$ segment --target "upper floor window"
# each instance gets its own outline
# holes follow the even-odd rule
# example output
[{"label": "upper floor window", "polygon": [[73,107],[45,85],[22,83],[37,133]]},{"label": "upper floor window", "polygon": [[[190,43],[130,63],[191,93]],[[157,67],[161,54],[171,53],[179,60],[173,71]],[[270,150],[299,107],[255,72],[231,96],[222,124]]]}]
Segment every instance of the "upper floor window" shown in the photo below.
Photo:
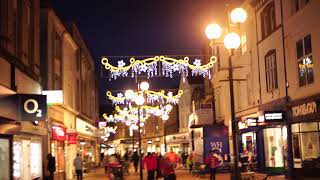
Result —
[{"label": "upper floor window", "polygon": [[273,49],[268,52],[265,57],[265,63],[266,81],[266,86],[267,92],[269,92],[278,88],[277,68],[276,53],[277,52]]},{"label": "upper floor window", "polygon": [[298,11],[308,4],[310,1],[311,0],[293,0],[291,1],[292,3],[292,9],[293,13],[297,12]]},{"label": "upper floor window", "polygon": [[261,22],[262,38],[264,38],[266,37],[274,31],[276,27],[275,12],[275,5],[274,1],[265,6],[265,7],[261,13],[260,16]]},{"label": "upper floor window", "polygon": [[296,43],[296,48],[297,64],[298,70],[299,86],[301,87],[314,82],[313,64],[312,51],[312,46],[311,35],[308,35],[303,38]]}]

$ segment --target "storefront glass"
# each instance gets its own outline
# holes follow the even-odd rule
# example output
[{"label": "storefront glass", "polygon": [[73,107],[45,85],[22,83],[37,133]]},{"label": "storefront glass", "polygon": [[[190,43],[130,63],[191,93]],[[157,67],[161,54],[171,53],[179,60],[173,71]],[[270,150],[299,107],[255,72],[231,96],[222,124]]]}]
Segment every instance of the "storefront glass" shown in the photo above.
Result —
[{"label": "storefront glass", "polygon": [[60,173],[60,172],[64,172],[65,163],[64,154],[64,143],[65,142],[61,141],[52,140],[51,145],[51,152],[54,157],[55,157],[56,165],[56,171]]},{"label": "storefront glass", "polygon": [[242,144],[243,152],[241,155],[241,162],[243,166],[244,167],[246,167],[249,171],[249,169],[253,170],[256,168],[257,164],[256,162],[257,158],[256,139],[256,133],[254,132],[248,132],[243,134],[242,135]]},{"label": "storefront glass", "polygon": [[42,156],[41,145],[42,144],[33,142],[33,143],[30,144],[30,156],[31,164],[30,162],[31,168],[31,175],[34,179],[35,178],[41,177],[42,173],[41,162],[42,164]]},{"label": "storefront glass", "polygon": [[10,179],[10,161],[9,162],[10,154],[10,147],[9,149],[10,144],[8,139],[0,139],[0,179]]},{"label": "storefront glass", "polygon": [[284,167],[285,162],[284,159],[284,153],[286,142],[286,134],[282,134],[287,132],[286,131],[281,129],[287,129],[285,128],[286,127],[282,128],[278,127],[280,128],[268,128],[263,130],[264,136],[264,140],[265,160],[265,166],[268,167]]},{"label": "storefront glass", "polygon": [[293,124],[292,127],[292,138],[294,161],[294,167],[297,168],[309,168],[320,167],[320,150],[319,135],[320,131],[318,122],[312,122],[308,123],[301,123]]}]

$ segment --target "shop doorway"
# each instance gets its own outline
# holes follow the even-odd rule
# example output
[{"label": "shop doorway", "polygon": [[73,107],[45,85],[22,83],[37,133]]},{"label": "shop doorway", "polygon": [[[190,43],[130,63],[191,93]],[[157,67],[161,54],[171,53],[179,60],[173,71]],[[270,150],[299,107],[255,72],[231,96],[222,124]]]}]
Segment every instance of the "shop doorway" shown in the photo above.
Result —
[{"label": "shop doorway", "polygon": [[30,167],[30,163],[29,159],[30,155],[30,141],[28,140],[22,140],[22,161],[23,159],[22,164],[22,178],[23,176],[25,180],[31,180]]},{"label": "shop doorway", "polygon": [[0,179],[10,179],[10,145],[10,139],[8,138],[2,138],[1,136],[0,141],[0,170],[1,168],[0,175]]}]

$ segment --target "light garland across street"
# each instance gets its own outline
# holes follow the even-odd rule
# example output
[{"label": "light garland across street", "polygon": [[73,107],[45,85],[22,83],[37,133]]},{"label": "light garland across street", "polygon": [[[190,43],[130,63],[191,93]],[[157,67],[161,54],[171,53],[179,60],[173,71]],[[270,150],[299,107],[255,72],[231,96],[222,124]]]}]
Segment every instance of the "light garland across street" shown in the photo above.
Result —
[{"label": "light garland across street", "polygon": [[158,64],[161,63],[161,74],[166,77],[173,77],[173,73],[180,73],[178,74],[184,73],[187,77],[190,69],[192,76],[201,76],[211,78],[210,70],[218,60],[215,56],[211,56],[207,64],[202,64],[200,59],[194,59],[193,63],[189,63],[189,57],[184,57],[183,59],[179,59],[163,56],[156,56],[152,57],[139,60],[132,57],[129,61],[129,65],[126,65],[123,59],[117,62],[117,66],[113,66],[109,61],[107,57],[103,57],[101,61],[102,65],[104,65],[106,70],[109,70],[111,73],[111,79],[115,80],[119,77],[127,77],[131,69],[131,78],[142,73],[146,73],[149,78],[158,75]]},{"label": "light garland across street", "polygon": [[[161,103],[178,104],[179,100],[183,93],[183,90],[179,90],[177,94],[173,96],[173,92],[169,91],[166,95],[164,90],[162,90],[158,92],[156,91],[147,90],[142,93],[145,93],[147,96],[147,103]],[[117,93],[117,96],[113,96],[111,92],[112,91],[107,91],[106,96],[111,100],[113,104],[118,105],[122,105],[129,101],[131,100],[129,99],[128,99],[121,93]],[[134,93],[134,97],[136,97],[140,94],[137,93]]]}]

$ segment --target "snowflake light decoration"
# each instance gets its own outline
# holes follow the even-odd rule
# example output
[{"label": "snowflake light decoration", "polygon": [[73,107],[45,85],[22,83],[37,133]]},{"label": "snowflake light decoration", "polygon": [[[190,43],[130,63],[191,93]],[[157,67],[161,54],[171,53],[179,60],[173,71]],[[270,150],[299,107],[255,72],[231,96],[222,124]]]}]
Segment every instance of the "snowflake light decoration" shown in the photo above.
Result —
[{"label": "snowflake light decoration", "polygon": [[173,73],[177,72],[178,74],[184,73],[187,77],[189,69],[192,71],[192,76],[196,76],[200,75],[204,77],[210,77],[210,70],[214,65],[218,59],[214,56],[210,56],[210,60],[207,64],[201,65],[201,59],[196,59],[191,65],[189,62],[189,57],[185,57],[182,59],[178,59],[169,57],[161,56],[156,56],[140,60],[136,60],[135,58],[130,58],[130,63],[126,67],[126,63],[122,60],[118,61],[118,66],[114,66],[110,64],[108,58],[104,57],[102,58],[101,62],[105,69],[111,71],[111,79],[116,79],[119,77],[128,77],[128,71],[131,70],[131,76],[134,77],[138,74],[147,73],[148,78],[152,77],[158,74],[158,63],[161,63],[161,71],[164,76],[173,78]]}]

